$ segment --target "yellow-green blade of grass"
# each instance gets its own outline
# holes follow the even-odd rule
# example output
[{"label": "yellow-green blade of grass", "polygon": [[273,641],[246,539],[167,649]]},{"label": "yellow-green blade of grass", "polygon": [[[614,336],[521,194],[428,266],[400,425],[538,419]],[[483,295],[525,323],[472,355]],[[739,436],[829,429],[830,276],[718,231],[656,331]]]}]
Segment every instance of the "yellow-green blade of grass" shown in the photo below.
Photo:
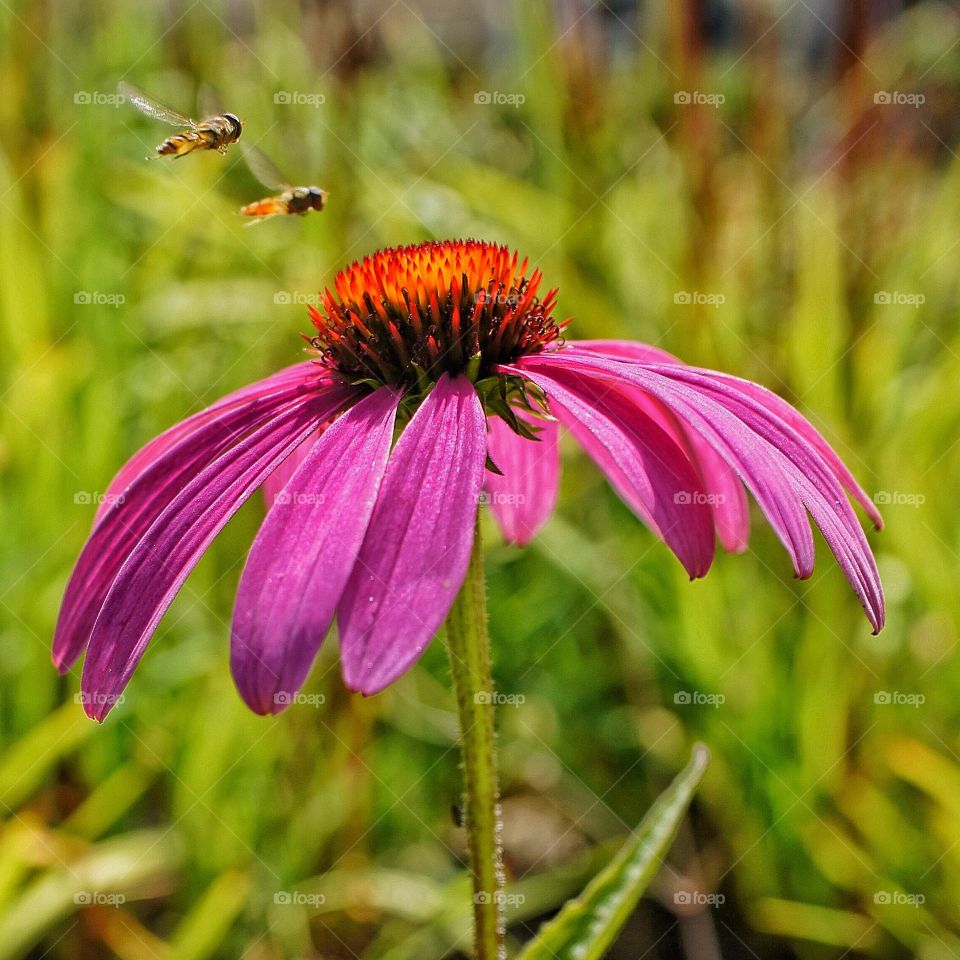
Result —
[{"label": "yellow-green blade of grass", "polygon": [[554,919],[546,923],[519,955],[518,960],[599,960],[614,941],[662,864],[662,860],[672,843],[695,791],[704,776],[709,760],[709,752],[704,745],[698,743],[688,764],[656,802],[610,864],[594,878],[579,897],[569,902]]},{"label": "yellow-green blade of grass", "polygon": [[119,907],[128,900],[150,896],[155,891],[169,886],[170,879],[181,863],[184,851],[168,829],[138,831],[106,840],[90,847],[72,859],[59,858],[58,865],[42,872],[0,913],[0,960],[15,960],[22,957],[48,933],[70,915],[100,901]]},{"label": "yellow-green blade of grass", "polygon": [[173,953],[178,960],[206,960],[213,955],[222,947],[223,941],[246,904],[250,888],[249,875],[239,870],[228,870],[219,875],[187,917],[182,921],[171,942]]}]

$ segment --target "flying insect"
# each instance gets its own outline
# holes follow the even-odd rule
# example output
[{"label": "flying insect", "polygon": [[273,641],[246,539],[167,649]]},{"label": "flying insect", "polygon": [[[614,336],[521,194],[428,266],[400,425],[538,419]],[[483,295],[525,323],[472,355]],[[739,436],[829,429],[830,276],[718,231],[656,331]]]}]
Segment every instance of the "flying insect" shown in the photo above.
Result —
[{"label": "flying insect", "polygon": [[[182,128],[181,132],[170,136],[156,147],[157,158],[171,156],[175,159],[200,150],[216,150],[222,154],[226,153],[228,147],[239,140],[244,124],[235,114],[224,112],[213,107],[203,110],[204,118],[199,121],[194,120],[168,106],[131,84],[121,80],[118,86],[119,92],[145,115]],[[201,88],[201,98],[213,98],[208,88]]]},{"label": "flying insect", "polygon": [[250,170],[257,179],[270,189],[280,191],[277,195],[259,200],[243,206],[240,211],[242,215],[252,218],[248,226],[276,216],[297,215],[303,216],[312,211],[323,211],[328,195],[326,191],[316,186],[293,186],[289,180],[269,158],[258,147],[246,146],[244,150],[244,157]]}]

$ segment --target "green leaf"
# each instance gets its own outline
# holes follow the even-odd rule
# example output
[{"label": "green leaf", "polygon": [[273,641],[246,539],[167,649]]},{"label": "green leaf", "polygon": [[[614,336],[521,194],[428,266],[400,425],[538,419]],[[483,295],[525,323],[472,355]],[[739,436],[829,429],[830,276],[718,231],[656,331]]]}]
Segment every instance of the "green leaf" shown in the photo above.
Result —
[{"label": "green leaf", "polygon": [[579,897],[569,902],[556,917],[542,927],[535,940],[529,943],[519,955],[518,960],[599,960],[612,944],[659,868],[675,837],[692,797],[706,770],[710,753],[704,745],[697,743],[689,763],[648,812],[633,835],[604,870],[597,874]]}]

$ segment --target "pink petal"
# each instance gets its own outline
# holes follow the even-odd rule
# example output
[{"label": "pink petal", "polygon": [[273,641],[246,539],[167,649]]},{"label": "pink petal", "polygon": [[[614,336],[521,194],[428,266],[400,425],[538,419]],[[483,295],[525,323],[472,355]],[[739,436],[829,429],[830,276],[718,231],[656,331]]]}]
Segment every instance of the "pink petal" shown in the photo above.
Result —
[{"label": "pink petal", "polygon": [[[551,375],[564,369],[580,371],[582,375],[620,384],[625,382],[648,393],[672,409],[676,415],[705,440],[736,471],[753,494],[772,527],[786,547],[798,576],[807,578],[813,572],[814,544],[806,512],[792,485],[784,482],[783,456],[721,405],[697,391],[683,388],[660,373],[653,373],[641,364],[626,363],[563,352],[549,357],[545,354],[524,358],[516,364],[516,372],[529,376],[531,371],[543,371]],[[661,370],[686,368],[663,365]]]},{"label": "pink petal", "polygon": [[703,576],[709,569],[715,552],[712,514],[698,473],[676,441],[617,387],[583,376],[560,362],[561,357],[545,359],[541,365],[524,364],[521,373],[542,388],[549,398],[552,411],[601,468],[623,499],[672,549],[691,577]]},{"label": "pink petal", "polygon": [[[53,644],[53,660],[59,670],[66,672],[82,652],[108,592],[122,565],[137,543],[172,500],[200,471],[252,429],[266,422],[285,408],[330,387],[320,382],[291,382],[270,394],[253,396],[244,404],[224,406],[218,413],[198,415],[191,419],[193,430],[183,431],[148,463],[142,461],[140,469],[128,471],[129,484],[117,485],[120,492],[96,523],[79,557],[66,589],[59,616]],[[341,405],[347,397],[339,386],[333,396]]]},{"label": "pink petal", "polygon": [[417,660],[442,624],[463,581],[469,563],[486,454],[485,419],[480,401],[471,383],[464,376],[453,379],[443,375],[406,426],[390,458],[367,534],[338,610],[343,668],[347,686],[368,695],[378,692],[407,670]]},{"label": "pink petal", "polygon": [[[748,547],[750,528],[749,507],[742,483],[736,473],[699,434],[689,429],[661,402],[636,389],[631,398],[686,449],[691,460],[697,465],[709,503],[713,511],[717,535],[725,550],[732,552],[742,552]],[[594,340],[590,341],[572,341],[564,351],[565,355],[588,354],[615,360],[648,363],[683,364],[680,360],[661,349],[632,341]]]},{"label": "pink petal", "polygon": [[338,419],[309,450],[269,512],[253,544],[240,580],[233,618],[231,666],[241,696],[254,711],[263,714],[280,712],[302,685],[332,621],[340,597],[363,541],[387,462],[400,394],[385,388],[371,394]]},{"label": "pink petal", "polygon": [[319,396],[310,396],[286,408],[208,465],[172,499],[129,554],[110,589],[90,636],[82,680],[87,714],[102,721],[128,681],[162,615],[206,548],[234,513],[292,449],[350,396],[349,388],[339,387]]},{"label": "pink petal", "polygon": [[755,399],[754,392],[743,389],[743,382],[717,375],[712,371],[688,367],[682,369],[659,367],[659,371],[680,382],[710,394],[783,454],[793,469],[789,472],[793,482],[861,602],[875,630],[881,629],[884,618],[884,603],[881,584],[872,554],[857,518],[845,496],[842,484],[821,452],[819,446],[808,441],[807,437],[773,411],[770,404]]},{"label": "pink petal", "polygon": [[735,470],[695,431],[685,428],[683,433],[690,446],[692,459],[698,465],[705,489],[713,507],[714,520],[718,537],[725,550],[735,553],[745,552],[749,544],[750,526],[749,506],[743,485]]},{"label": "pink petal", "polygon": [[873,556],[843,491],[842,483],[821,448],[777,413],[769,400],[761,402],[739,383],[715,372],[674,364],[646,365],[620,362],[574,353],[526,358],[517,365],[527,372],[567,364],[614,383],[626,380],[669,405],[696,430],[740,473],[793,558],[798,575],[808,575],[812,569],[813,545],[804,509],[810,511],[857,595],[875,631],[882,627],[884,618],[883,595]]},{"label": "pink petal", "polygon": [[556,502],[559,474],[558,427],[555,421],[525,418],[524,422],[537,431],[537,440],[531,440],[520,436],[499,417],[493,416],[488,419],[487,449],[489,457],[500,470],[501,476],[487,469],[484,475],[485,500],[489,505],[507,541],[521,545],[529,543],[552,513]]},{"label": "pink petal", "polygon": [[644,363],[673,363],[682,364],[682,361],[663,349],[637,341],[600,339],[571,341],[563,349],[563,353],[578,351],[622,361],[634,361]]},{"label": "pink petal", "polygon": [[302,362],[284,369],[264,379],[244,387],[219,399],[209,407],[194,414],[165,431],[150,441],[131,458],[111,481],[96,514],[95,523],[99,521],[109,508],[110,504],[148,467],[181,441],[210,420],[238,407],[245,407],[253,401],[265,401],[273,394],[295,383],[320,381],[326,373],[313,362]]},{"label": "pink petal", "polygon": [[714,378],[734,386],[765,406],[796,431],[809,443],[815,447],[845,488],[871,519],[877,530],[883,529],[883,520],[873,501],[857,482],[840,457],[818,431],[792,406],[776,394],[761,385],[723,373],[711,372]]},{"label": "pink petal", "polygon": [[262,490],[268,509],[273,505],[277,497],[283,490],[314,447],[325,429],[321,427],[316,430],[302,442],[290,454],[264,482]]}]

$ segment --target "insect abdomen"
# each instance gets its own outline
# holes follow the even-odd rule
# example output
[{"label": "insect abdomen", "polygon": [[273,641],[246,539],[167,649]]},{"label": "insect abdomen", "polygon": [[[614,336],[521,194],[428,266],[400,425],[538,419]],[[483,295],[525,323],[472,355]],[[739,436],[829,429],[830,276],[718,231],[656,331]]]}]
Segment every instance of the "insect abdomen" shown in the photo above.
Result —
[{"label": "insect abdomen", "polygon": [[157,153],[162,156],[172,155],[177,156],[185,155],[198,149],[205,149],[210,147],[209,139],[200,132],[189,132],[172,136],[157,146]]},{"label": "insect abdomen", "polygon": [[246,205],[242,207],[240,213],[246,216],[257,217],[269,216],[286,213],[286,205],[276,198],[267,198]]}]

